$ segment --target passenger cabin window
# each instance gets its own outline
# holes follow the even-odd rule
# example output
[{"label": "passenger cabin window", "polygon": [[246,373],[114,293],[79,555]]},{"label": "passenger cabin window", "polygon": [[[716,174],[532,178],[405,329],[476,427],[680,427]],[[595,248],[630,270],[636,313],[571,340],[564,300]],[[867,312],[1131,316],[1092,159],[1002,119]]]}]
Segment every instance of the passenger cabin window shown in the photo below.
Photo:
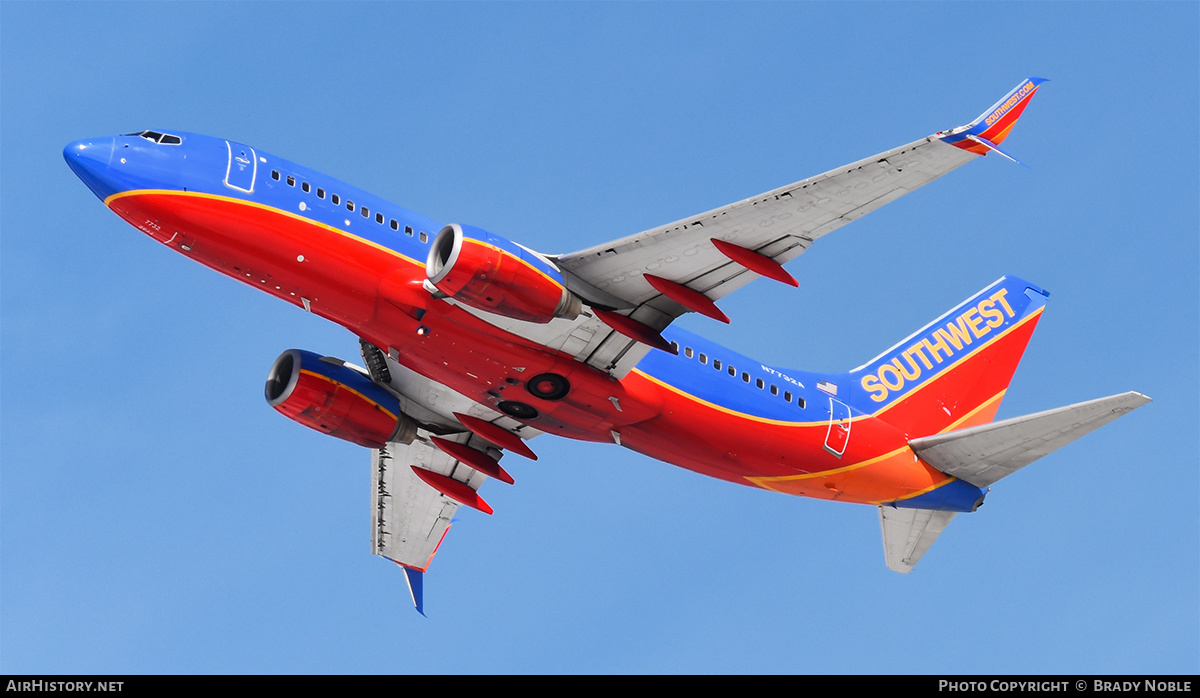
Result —
[{"label": "passenger cabin window", "polygon": [[369,218],[369,211],[368,207],[364,206],[360,208],[360,210],[361,215],[365,218]]},{"label": "passenger cabin window", "polygon": [[790,403],[792,400],[792,395],[789,390],[784,392],[784,397],[785,401]]},{"label": "passenger cabin window", "polygon": [[685,354],[686,358],[690,358],[689,359],[694,357],[694,352],[692,348],[686,346],[685,350]]},{"label": "passenger cabin window", "polygon": [[272,170],[271,175],[272,179],[276,181],[278,181],[282,178],[279,172],[275,170]]},{"label": "passenger cabin window", "polygon": [[413,234],[413,228],[410,226],[405,226],[405,232],[408,236],[412,236]]},{"label": "passenger cabin window", "polygon": [[427,243],[428,239],[428,235],[424,232],[420,232],[419,235],[420,241],[423,243]]},{"label": "passenger cabin window", "polygon": [[746,372],[742,372],[742,380],[747,383],[751,382],[750,381],[750,375]]},{"label": "passenger cabin window", "polygon": [[331,194],[331,201],[334,205],[338,205],[340,203],[340,199],[339,195],[335,194]]},{"label": "passenger cabin window", "polygon": [[729,366],[727,370],[729,375],[732,377],[736,377],[737,373],[737,371],[735,367],[731,366]]},{"label": "passenger cabin window", "polygon": [[379,225],[384,223],[384,217],[382,213],[376,213],[376,221]]},{"label": "passenger cabin window", "polygon": [[289,175],[286,179],[288,186],[295,186],[296,181],[294,177]]},{"label": "passenger cabin window", "polygon": [[394,220],[396,219],[391,219],[390,221],[390,225],[391,229],[398,231],[399,230],[399,226],[398,221]]},{"label": "passenger cabin window", "polygon": [[713,365],[714,369],[720,370],[722,367],[722,363],[719,359],[714,359],[713,361]]},{"label": "passenger cabin window", "polygon": [[759,389],[763,389],[765,384],[763,380],[764,379],[759,378],[757,379],[756,380],[756,387]]},{"label": "passenger cabin window", "polygon": [[307,182],[303,182],[301,187],[304,192],[309,193],[311,190],[310,184]]},{"label": "passenger cabin window", "polygon": [[346,207],[348,211],[353,211],[355,210],[355,206],[353,202],[348,200],[346,203]]},{"label": "passenger cabin window", "polygon": [[706,354],[702,353],[698,356],[701,364],[707,365],[708,361],[708,358]]},{"label": "passenger cabin window", "polygon": [[320,199],[324,199],[325,197],[325,190],[322,188],[317,188],[316,193],[318,198]]},{"label": "passenger cabin window", "polygon": [[771,386],[770,384],[770,393],[773,395],[777,396],[779,393],[778,387],[776,385],[772,384]]}]

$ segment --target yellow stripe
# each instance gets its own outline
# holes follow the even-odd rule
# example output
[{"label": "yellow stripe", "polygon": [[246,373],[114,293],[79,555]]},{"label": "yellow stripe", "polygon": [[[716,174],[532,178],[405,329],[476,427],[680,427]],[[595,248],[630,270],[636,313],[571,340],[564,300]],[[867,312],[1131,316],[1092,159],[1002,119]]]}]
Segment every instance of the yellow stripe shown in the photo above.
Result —
[{"label": "yellow stripe", "polygon": [[888,499],[873,501],[868,503],[876,505],[909,499],[925,494],[956,480],[953,476],[947,476],[946,479],[932,485],[923,489],[904,496]]},{"label": "yellow stripe", "polygon": [[[909,392],[895,398],[892,402],[873,413],[851,417],[850,422],[877,417],[893,407],[902,400],[910,397],[929,385],[946,376],[960,363],[968,359],[1040,314],[1044,308],[1040,308],[1028,316],[956,360],[944,368],[935,376],[925,381]],[[738,411],[713,403],[648,374],[636,367],[631,370],[646,379],[668,390],[693,401],[730,415],[766,424],[794,426],[818,426],[827,424],[829,420],[799,422],[769,419]],[[952,424],[948,430],[977,413],[987,405],[1004,395],[1006,388]]]},{"label": "yellow stripe", "polygon": [[812,422],[797,422],[764,418],[730,409],[703,399],[647,374],[639,369],[635,368],[631,370],[648,380],[668,390],[676,393],[686,398],[721,412],[734,416],[739,417],[766,424],[793,426],[820,426],[828,424],[828,420]]},{"label": "yellow stripe", "polygon": [[934,377],[922,383],[910,391],[901,395],[885,406],[875,412],[870,416],[879,416],[893,407],[903,400],[907,399],[937,380],[947,375],[960,363],[967,360],[979,352],[1001,339],[1027,322],[1039,316],[1045,307],[1038,309],[986,342],[956,360],[944,368]]},{"label": "yellow stripe", "polygon": [[112,201],[129,196],[148,195],[165,195],[200,198],[239,204],[272,212],[318,227],[364,244],[402,259],[417,266],[424,267],[424,263],[413,259],[393,249],[321,222],[271,206],[233,197],[196,192],[185,192],[176,190],[146,189],[144,190],[132,190],[111,195],[104,201],[105,205],[111,207]]},{"label": "yellow stripe", "polygon": [[563,284],[529,262],[514,254],[490,243],[471,238],[466,238],[464,233],[464,242],[468,242],[493,249],[500,253],[503,256],[508,257],[524,265],[549,281],[559,288],[563,288]]}]

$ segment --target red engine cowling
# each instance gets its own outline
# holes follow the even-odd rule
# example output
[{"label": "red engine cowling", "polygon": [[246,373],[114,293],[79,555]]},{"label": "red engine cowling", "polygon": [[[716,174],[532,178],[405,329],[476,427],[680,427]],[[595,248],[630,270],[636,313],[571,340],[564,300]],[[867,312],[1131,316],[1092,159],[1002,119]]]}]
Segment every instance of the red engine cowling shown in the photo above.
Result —
[{"label": "red engine cowling", "polygon": [[291,349],[280,355],[271,368],[265,387],[265,395],[269,404],[285,416],[310,428],[353,443],[371,448],[380,448],[390,441],[410,443],[415,436],[415,424],[400,411],[397,398],[340,360],[301,350]]},{"label": "red engine cowling", "polygon": [[474,308],[512,318],[545,324],[555,318],[575,319],[581,311],[581,301],[565,287],[560,273],[544,260],[505,239],[477,228],[452,224],[442,229],[431,246],[426,267],[429,282],[440,292]]}]

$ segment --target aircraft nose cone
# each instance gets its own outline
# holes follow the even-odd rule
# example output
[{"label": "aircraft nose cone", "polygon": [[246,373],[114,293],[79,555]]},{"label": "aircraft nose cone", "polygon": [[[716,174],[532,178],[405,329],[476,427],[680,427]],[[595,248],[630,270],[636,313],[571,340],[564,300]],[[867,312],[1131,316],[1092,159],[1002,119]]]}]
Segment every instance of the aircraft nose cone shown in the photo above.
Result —
[{"label": "aircraft nose cone", "polygon": [[67,145],[63,152],[64,158],[71,169],[102,201],[116,191],[109,176],[109,167],[115,151],[115,137],[103,137],[76,141]]}]

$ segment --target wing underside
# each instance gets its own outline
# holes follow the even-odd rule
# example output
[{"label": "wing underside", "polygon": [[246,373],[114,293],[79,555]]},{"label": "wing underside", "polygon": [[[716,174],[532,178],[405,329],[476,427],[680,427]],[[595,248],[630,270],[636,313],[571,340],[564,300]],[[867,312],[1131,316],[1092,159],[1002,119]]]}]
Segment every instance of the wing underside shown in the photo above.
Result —
[{"label": "wing underside", "polygon": [[974,154],[945,143],[934,135],[810,178],[747,199],[618,240],[555,258],[561,268],[601,291],[639,306],[647,304],[669,319],[681,313],[679,306],[665,298],[642,277],[648,272],[676,281],[717,300],[758,277],[720,252],[711,242],[713,237],[755,251],[780,263],[796,258],[822,236],[926,184],[975,158]]},{"label": "wing underside", "polygon": [[390,443],[384,448],[372,451],[371,543],[373,554],[380,555],[403,565],[425,571],[453,518],[459,504],[422,481],[413,470],[412,465],[450,477],[476,490],[487,477],[463,467],[456,470],[456,461],[428,443],[418,440],[409,445]]},{"label": "wing underside", "polygon": [[[500,478],[508,475],[497,467],[503,451],[494,444],[499,432],[507,432],[509,445],[535,458],[519,441],[540,434],[401,365],[397,361],[369,343],[362,342],[363,355],[373,381],[399,396],[401,408],[417,425],[412,443],[391,442],[371,453],[371,552],[403,566],[414,605],[423,613],[423,576],[461,505],[466,504],[490,513],[490,507],[474,494],[490,477],[476,468],[494,466]],[[476,433],[481,422],[494,432],[486,439]],[[469,465],[449,452],[474,463]]]}]

